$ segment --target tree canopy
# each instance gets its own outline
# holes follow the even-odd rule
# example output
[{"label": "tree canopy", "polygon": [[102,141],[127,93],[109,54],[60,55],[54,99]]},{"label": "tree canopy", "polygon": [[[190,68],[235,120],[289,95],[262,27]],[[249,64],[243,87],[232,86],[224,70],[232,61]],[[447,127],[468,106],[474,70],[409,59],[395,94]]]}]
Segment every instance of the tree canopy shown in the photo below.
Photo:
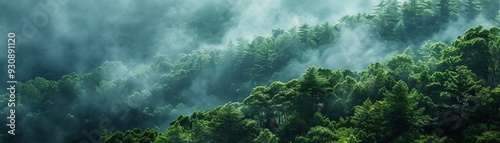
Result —
[{"label": "tree canopy", "polygon": [[[401,3],[396,0],[384,0],[370,13],[343,16],[334,24],[327,22],[315,25],[304,23],[289,29],[273,29],[270,36],[255,36],[252,40],[240,38],[221,48],[201,49],[179,54],[177,58],[171,58],[160,53],[156,54],[149,63],[137,67],[125,66],[121,61],[108,61],[85,73],[74,73],[61,76],[58,80],[49,80],[39,77],[17,84],[16,113],[19,117],[19,126],[19,136],[28,137],[34,141],[43,140],[51,134],[52,127],[58,130],[67,129],[56,141],[71,142],[87,141],[107,142],[169,142],[208,142],[227,143],[242,142],[275,143],[302,142],[306,143],[331,142],[499,142],[500,126],[500,28],[495,26],[488,27],[478,26],[469,29],[451,43],[444,41],[421,41],[433,38],[434,34],[443,30],[447,24],[461,18],[473,21],[479,14],[494,25],[500,25],[497,0],[474,0],[462,1],[440,0],[409,0]],[[354,28],[368,32],[365,43],[373,39],[395,45],[396,49],[388,47],[382,51],[395,54],[385,60],[372,63],[363,70],[338,69],[309,65],[304,68],[295,63],[308,64],[318,53],[331,55],[331,48],[350,48],[344,44],[337,45],[344,34],[351,32]],[[225,27],[212,24],[220,21],[231,25],[234,21],[218,19],[194,30],[216,33],[199,36],[224,36],[216,30]],[[0,132],[0,140],[4,142],[19,142],[20,138],[8,137]],[[302,75],[289,79],[289,73],[293,70],[302,70]],[[194,21],[206,21],[206,17],[198,16]],[[9,99],[1,98],[0,103],[6,105]],[[8,115],[8,108],[3,108],[0,113]]]}]

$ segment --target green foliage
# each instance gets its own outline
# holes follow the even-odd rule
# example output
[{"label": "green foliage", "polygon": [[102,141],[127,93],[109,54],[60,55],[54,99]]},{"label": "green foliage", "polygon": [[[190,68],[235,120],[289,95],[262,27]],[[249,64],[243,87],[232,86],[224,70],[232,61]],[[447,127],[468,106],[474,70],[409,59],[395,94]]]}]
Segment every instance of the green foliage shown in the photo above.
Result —
[{"label": "green foliage", "polygon": [[155,142],[161,143],[164,142],[168,142],[185,143],[190,142],[190,139],[189,134],[182,126],[181,127],[179,122],[174,122],[173,126],[172,124],[171,126],[167,132],[162,135],[157,137]]},{"label": "green foliage", "polygon": [[241,111],[237,110],[231,105],[226,105],[215,109],[214,111],[216,114],[213,119],[209,123],[209,125],[212,129],[213,138],[215,142],[234,142],[240,140],[244,138],[246,134],[253,134],[257,131],[256,124],[250,124],[243,122],[243,114]]},{"label": "green foliage", "polygon": [[302,143],[320,143],[318,142],[325,143],[333,143],[334,139],[335,140],[334,134],[330,129],[320,126],[316,126],[318,127],[313,127],[309,130],[305,136],[300,136],[295,139],[295,142]]},{"label": "green foliage", "polygon": [[383,113],[382,102],[376,102],[375,104],[370,101],[371,100],[366,100],[362,105],[356,107],[355,113],[351,121],[354,126],[355,127],[361,129],[367,133],[367,134],[366,138],[361,139],[364,140],[373,140],[378,139],[380,140],[389,133],[383,131],[387,130],[386,129],[389,123],[388,121],[383,119]]},{"label": "green foliage", "polygon": [[485,143],[496,142],[500,141],[498,138],[498,134],[499,136],[500,134],[499,128],[500,129],[497,124],[477,124],[469,126],[465,131],[464,129],[463,133],[466,142],[472,142]]},{"label": "green foliage", "polygon": [[455,42],[454,42],[453,46],[457,47],[459,53],[460,53],[462,63],[472,70],[478,75],[484,78],[488,76],[489,72],[488,67],[490,66],[488,61],[492,55],[489,51],[488,43],[487,38],[488,34],[488,30],[483,30],[482,27],[477,27],[466,32],[466,34],[463,38],[459,39]]},{"label": "green foliage", "polygon": [[270,131],[268,129],[264,129],[264,130],[260,132],[259,136],[255,139],[252,141],[255,143],[279,143],[279,138]]},{"label": "green foliage", "polygon": [[366,138],[366,133],[362,130],[355,128],[346,128],[342,127],[334,131],[334,135],[338,140],[335,142],[342,143],[346,143],[344,142],[351,143],[359,143],[363,141],[360,139]]},{"label": "green foliage", "polygon": [[[487,20],[493,23],[498,16],[498,2],[493,0],[468,0],[463,2],[446,0],[411,0],[401,3],[396,0],[384,0],[376,8],[375,13],[343,16],[337,24],[302,25],[289,29],[274,29],[271,36],[257,36],[251,40],[239,39],[223,48],[197,50],[180,54],[173,60],[159,53],[152,58],[150,63],[137,70],[129,69],[118,61],[109,61],[87,73],[73,73],[54,80],[35,78],[16,85],[19,89],[16,108],[21,124],[28,124],[32,130],[27,131],[19,130],[26,134],[51,133],[44,127],[58,124],[59,128],[100,129],[103,119],[109,119],[116,128],[103,136],[103,142],[291,142],[403,142],[407,141],[424,142],[431,140],[435,142],[498,142],[500,111],[500,55],[500,27],[485,28],[480,26],[472,28],[450,45],[443,42],[427,42],[420,48],[408,49],[389,58],[386,62],[374,63],[359,71],[308,67],[300,78],[284,82],[277,81],[291,62],[307,63],[311,55],[303,54],[312,49],[321,52],[336,45],[339,35],[357,28],[368,31],[367,37],[391,43],[403,43],[397,47],[420,45],[420,40],[430,38],[447,24],[462,16],[467,21],[474,20],[477,15],[484,15]],[[233,19],[207,19],[206,14],[199,13],[188,25],[195,25],[200,37],[209,37],[208,43],[216,42],[227,28],[234,23]],[[195,105],[194,99],[209,99],[222,102],[239,101],[243,103],[230,103],[203,111],[191,111],[214,106]],[[65,142],[78,142],[81,138],[81,129],[66,133],[72,136],[67,138]],[[173,120],[167,130],[159,134],[158,126]],[[435,128],[443,128],[446,132],[442,135],[431,134]],[[81,110],[103,112],[104,116],[98,116]],[[444,113],[460,114],[448,120]],[[7,104],[9,98],[1,98],[0,104]],[[0,140],[7,142],[16,142],[7,140],[0,134]],[[211,80],[198,82],[200,78]],[[0,113],[7,114],[6,107]],[[36,141],[44,137],[33,137]],[[137,127],[154,129],[141,130]],[[455,111],[464,108],[463,112]]]},{"label": "green foliage", "polygon": [[390,70],[391,69],[393,71],[397,78],[405,81],[407,81],[409,80],[402,77],[409,77],[412,71],[413,71],[412,67],[413,69],[414,62],[411,56],[406,54],[401,54],[403,55],[395,55],[393,58],[389,59],[388,63],[387,64]]},{"label": "green foliage", "polygon": [[171,60],[167,57],[159,53],[157,53],[153,58],[154,62],[151,64],[151,68],[153,71],[160,72],[170,72],[170,70],[172,70],[173,65],[174,65]]},{"label": "green foliage", "polygon": [[441,143],[449,142],[446,137],[443,137],[441,138],[434,135],[422,135],[421,134],[420,139],[414,141],[417,143],[426,143],[430,142]]},{"label": "green foliage", "polygon": [[308,126],[306,121],[301,118],[298,113],[295,112],[290,115],[289,115],[287,120],[284,124],[280,126],[280,128],[277,133],[277,135],[280,139],[282,142],[286,142],[293,141],[297,135],[299,135],[305,133],[309,130],[309,126]]},{"label": "green foliage", "polygon": [[152,143],[156,141],[156,137],[160,134],[155,130],[147,129],[146,130],[142,130],[138,128],[134,128],[125,132],[118,131],[111,134],[104,135],[103,138],[104,138],[103,143],[109,143],[128,142],[147,143]]},{"label": "green foliage", "polygon": [[298,33],[299,37],[299,41],[305,44],[306,46],[311,47],[315,46],[317,44],[315,40],[316,38],[314,34],[312,29],[311,28],[308,24],[305,23],[299,27],[299,31]]}]

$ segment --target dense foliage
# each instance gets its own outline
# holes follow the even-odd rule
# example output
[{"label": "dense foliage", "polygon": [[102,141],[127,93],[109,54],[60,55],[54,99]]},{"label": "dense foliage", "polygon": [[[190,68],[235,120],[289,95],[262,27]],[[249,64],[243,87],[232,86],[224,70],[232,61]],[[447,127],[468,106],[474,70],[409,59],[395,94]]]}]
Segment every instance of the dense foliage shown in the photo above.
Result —
[{"label": "dense foliage", "polygon": [[[32,141],[45,140],[47,136],[59,136],[54,141],[73,142],[86,141],[119,142],[259,142],[265,143],[282,142],[420,142],[497,142],[500,134],[500,57],[500,27],[485,28],[478,26],[469,30],[451,44],[440,42],[422,42],[441,30],[448,23],[462,17],[469,20],[481,15],[491,22],[499,24],[498,5],[494,0],[469,1],[465,4],[457,1],[439,0],[412,0],[402,3],[392,0],[381,2],[374,14],[361,14],[342,17],[338,24],[302,25],[287,30],[274,28],[270,37],[257,36],[252,40],[239,39],[220,49],[198,50],[182,54],[174,61],[161,54],[156,54],[150,64],[133,68],[127,67],[118,61],[109,61],[88,73],[72,73],[54,81],[39,77],[16,85],[19,91],[16,112],[18,119],[20,127],[18,136],[29,137]],[[369,32],[368,39],[377,39],[397,46],[383,50],[400,52],[384,62],[373,63],[364,70],[356,71],[348,69],[338,70],[316,67],[308,67],[300,79],[285,79],[285,67],[292,61],[305,62],[312,58],[306,53],[311,50],[325,51],[337,42],[339,37],[345,29],[362,29]],[[3,137],[2,141],[15,142],[21,138]],[[52,135],[52,130],[64,130],[64,134]],[[423,45],[416,49],[404,48],[408,45]],[[3,98],[0,103],[5,105],[8,99]],[[204,111],[191,111],[212,108]]]},{"label": "dense foliage", "polygon": [[[500,28],[496,27],[485,29],[479,26],[468,30],[464,37],[460,37],[452,44],[461,46],[451,46],[441,42],[433,43],[429,42],[417,51],[407,50],[382,63],[374,63],[365,70],[359,72],[348,70],[335,70],[312,67],[308,68],[300,79],[294,79],[285,83],[277,81],[267,86],[257,86],[242,103],[230,103],[205,111],[198,111],[189,116],[179,116],[166,132],[160,134],[154,142],[303,142],[307,143],[330,142],[498,142],[500,120],[500,86],[488,85],[488,78],[495,74],[492,65],[498,65],[500,61],[486,59],[484,68],[471,63],[485,58],[466,58],[470,55],[485,56],[498,49],[497,45],[500,41]],[[114,142],[111,137],[121,133],[108,134],[105,142]],[[487,38],[489,44],[482,46]]]}]

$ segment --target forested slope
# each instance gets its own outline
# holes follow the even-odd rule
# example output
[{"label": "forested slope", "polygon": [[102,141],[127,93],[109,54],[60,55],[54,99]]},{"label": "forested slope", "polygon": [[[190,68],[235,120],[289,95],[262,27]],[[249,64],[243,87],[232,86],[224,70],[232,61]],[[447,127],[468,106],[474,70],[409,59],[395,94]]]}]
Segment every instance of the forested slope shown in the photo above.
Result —
[{"label": "forested slope", "polygon": [[[88,73],[63,75],[59,80],[49,80],[39,77],[16,85],[19,91],[16,109],[19,127],[17,137],[8,137],[2,132],[3,142],[35,142],[41,140],[49,142],[95,142],[264,142],[406,142],[412,140],[419,142],[472,142],[499,142],[497,138],[500,134],[500,86],[500,28],[491,25],[499,26],[498,3],[493,0],[465,3],[459,1],[437,0],[422,1],[412,0],[402,3],[392,0],[388,0],[378,4],[374,13],[343,16],[336,24],[327,23],[316,25],[303,24],[290,29],[274,29],[271,36],[256,36],[251,40],[237,39],[223,47],[211,49],[201,49],[179,55],[175,62],[158,52],[150,63],[135,67],[126,67],[119,61],[109,61]],[[361,43],[362,50],[376,50],[392,55],[387,60],[369,64],[362,69],[335,69],[320,67],[326,64],[308,64],[316,58],[317,53],[324,55],[344,54],[335,53],[335,49],[348,49],[353,42]],[[430,39],[446,40],[442,35],[449,24],[464,21],[483,21],[489,27],[473,27],[452,41],[426,41]],[[335,59],[347,63],[353,60],[363,60],[368,57],[352,57],[347,54]],[[290,69],[304,71],[301,77],[292,75]],[[344,38],[353,33],[361,36],[355,40]],[[5,105],[9,99],[3,98],[0,103]]]},{"label": "forested slope", "polygon": [[440,42],[426,44],[416,51],[408,49],[384,62],[371,64],[367,69],[362,71],[340,70],[312,67],[307,68],[301,78],[283,82],[278,81],[266,86],[257,86],[242,103],[228,103],[209,110],[196,112],[189,116],[179,116],[165,133],[151,130],[143,131],[136,129],[125,132],[117,132],[105,136],[105,142],[129,141],[180,142],[260,142],[264,143],[281,142],[302,142],[306,143],[331,142],[499,142],[500,128],[500,85],[487,83],[498,80],[488,81],[486,77],[499,77],[493,70],[500,64],[492,56],[500,41],[500,28],[496,27],[486,29],[479,26],[469,30],[451,45]]}]

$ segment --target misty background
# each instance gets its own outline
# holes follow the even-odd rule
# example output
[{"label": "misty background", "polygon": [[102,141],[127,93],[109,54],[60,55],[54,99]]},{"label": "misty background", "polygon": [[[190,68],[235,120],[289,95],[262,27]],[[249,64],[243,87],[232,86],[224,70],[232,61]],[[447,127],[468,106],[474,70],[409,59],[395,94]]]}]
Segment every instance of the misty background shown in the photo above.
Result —
[{"label": "misty background", "polygon": [[[356,0],[349,3],[323,0],[312,3],[299,1],[267,1],[263,0],[253,1],[238,1],[220,0],[216,1],[202,0],[175,1],[169,0],[134,1],[130,0],[78,1],[71,0],[45,1],[12,1],[2,0],[2,21],[0,21],[1,33],[5,33],[3,37],[9,32],[14,32],[18,35],[17,58],[18,73],[16,73],[18,80],[24,81],[38,76],[54,80],[65,74],[73,72],[84,73],[90,71],[104,62],[114,60],[121,61],[128,66],[135,66],[151,59],[156,53],[160,53],[175,61],[179,53],[184,53],[196,49],[222,47],[230,41],[240,37],[250,39],[257,35],[267,36],[271,34],[271,29],[278,28],[288,29],[304,23],[315,24],[327,22],[336,23],[341,16],[363,12],[371,12],[373,8],[378,2],[374,0]],[[31,38],[23,39],[21,30],[26,23],[20,18],[25,18],[32,22],[33,17],[43,20],[41,16],[35,14],[41,10],[45,12],[40,6],[52,2],[56,2],[60,5],[49,12],[48,22],[45,26],[37,27],[37,33]],[[1,58],[5,59],[6,55],[2,53]],[[2,69],[1,74],[5,75],[6,71]],[[5,40],[1,43],[6,46]]]},{"label": "misty background", "polygon": [[[24,82],[39,76],[49,80],[60,80],[61,76],[75,72],[81,74],[98,72],[97,68],[103,64],[110,69],[103,68],[105,72],[104,77],[109,83],[96,82],[99,86],[99,93],[106,93],[106,89],[113,89],[121,83],[132,83],[136,85],[131,94],[102,97],[103,101],[97,101],[92,97],[80,97],[75,101],[66,104],[103,105],[92,109],[96,111],[103,111],[123,102],[131,109],[138,108],[148,104],[169,108],[173,108],[170,115],[190,114],[194,111],[213,107],[231,101],[242,101],[245,96],[228,99],[219,99],[217,95],[213,95],[214,90],[223,90],[227,87],[211,89],[214,84],[224,80],[224,73],[231,63],[223,63],[214,69],[200,72],[192,75],[193,81],[187,83],[186,88],[169,95],[190,96],[191,105],[178,104],[168,107],[164,101],[147,101],[156,95],[167,94],[154,92],[154,87],[162,87],[147,79],[171,80],[169,76],[153,74],[149,77],[142,75],[145,68],[159,57],[174,61],[182,59],[180,55],[190,53],[197,50],[210,50],[217,49],[225,52],[230,46],[237,46],[237,38],[250,41],[258,36],[272,36],[272,30],[278,28],[287,30],[297,28],[304,23],[315,25],[327,22],[333,25],[339,24],[343,16],[364,13],[373,14],[380,0],[353,0],[348,2],[339,0],[320,0],[312,2],[296,0],[277,0],[273,1],[259,0],[251,1],[235,0],[188,0],[184,1],[164,0],[135,1],[131,0],[101,0],[78,1],[74,0],[16,1],[0,0],[0,34],[6,39],[8,31],[17,33],[16,58],[16,80]],[[416,48],[428,40],[445,42],[449,44],[466,30],[479,24],[488,27],[499,24],[487,20],[480,15],[471,21],[461,18],[445,24],[442,29],[431,37],[410,43],[389,41],[373,38],[374,34],[361,26],[342,26],[338,30],[340,34],[334,43],[325,45],[320,48],[308,50],[304,54],[305,59],[292,59],[278,72],[267,78],[267,83],[278,80],[285,81],[299,77],[308,66],[315,66],[336,69],[364,70],[370,63],[383,61],[406,48]],[[39,13],[47,13],[47,23],[32,29],[33,35],[25,35],[22,30],[33,21],[41,21],[45,18]],[[244,84],[238,94],[248,95],[254,86],[252,83]],[[164,130],[173,118],[168,118],[159,126]],[[118,125],[124,125],[129,122],[139,120],[131,115],[132,121],[114,122]],[[64,137],[66,129],[58,128],[56,134]],[[5,66],[0,72],[4,79],[8,76]],[[8,54],[0,54],[0,59],[6,63]],[[43,8],[48,3],[57,5],[49,10]],[[36,105],[25,105],[31,110],[38,110]],[[151,123],[140,123],[141,127],[152,127]],[[224,61],[237,61],[236,57],[232,57]],[[8,45],[5,40],[0,40],[0,45]],[[87,112],[86,116],[99,117]],[[86,123],[74,123],[84,127]],[[124,76],[132,80],[123,80]],[[7,87],[2,81],[1,86]],[[138,109],[139,114],[144,109]],[[119,120],[114,116],[113,121]],[[175,96],[170,100],[176,100]]]},{"label": "misty background", "polygon": [[[82,73],[88,72],[106,61],[122,61],[125,65],[133,67],[150,60],[156,53],[160,53],[175,61],[179,53],[184,53],[197,49],[222,47],[238,38],[252,39],[256,35],[269,36],[272,29],[278,28],[287,29],[306,23],[313,25],[328,22],[336,24],[342,16],[363,13],[373,13],[376,5],[381,2],[377,0],[355,0],[347,2],[332,0],[321,0],[313,2],[305,2],[297,0],[258,1],[200,0],[189,0],[185,1],[163,0],[138,1],[128,0],[106,0],[102,1],[94,0],[87,1],[61,0],[33,1],[15,1],[2,0],[0,7],[3,11],[0,15],[4,17],[0,22],[2,37],[6,38],[8,32],[14,32],[18,35],[17,62],[18,69],[16,74],[19,81],[25,81],[39,76],[48,79],[54,80],[65,74],[73,72]],[[367,46],[356,44],[359,40],[359,34],[367,34],[366,31],[353,31],[355,35],[347,35],[342,39],[346,45],[341,45],[342,51],[328,51],[335,53],[348,53],[347,56],[364,57],[369,58],[354,61],[361,64],[344,63],[346,61],[333,60],[331,55],[319,59],[331,67],[362,69],[369,63],[386,58],[388,54],[377,52],[376,48],[372,48],[368,51],[358,49]],[[437,41],[443,40],[450,42],[463,31],[480,23],[487,27],[493,25],[480,17],[474,21],[467,21],[461,20],[453,22],[432,40]],[[44,19],[35,14],[40,11],[50,14],[47,18],[48,22],[45,26],[36,27],[37,32],[32,37],[23,39],[21,30],[26,23],[22,17],[32,22],[33,18]],[[57,7],[48,12],[42,8],[45,4],[58,3]],[[1,54],[0,59],[6,59],[6,54]],[[6,70],[1,70],[0,75],[6,75]],[[0,44],[6,45],[6,41],[2,40]]]}]

